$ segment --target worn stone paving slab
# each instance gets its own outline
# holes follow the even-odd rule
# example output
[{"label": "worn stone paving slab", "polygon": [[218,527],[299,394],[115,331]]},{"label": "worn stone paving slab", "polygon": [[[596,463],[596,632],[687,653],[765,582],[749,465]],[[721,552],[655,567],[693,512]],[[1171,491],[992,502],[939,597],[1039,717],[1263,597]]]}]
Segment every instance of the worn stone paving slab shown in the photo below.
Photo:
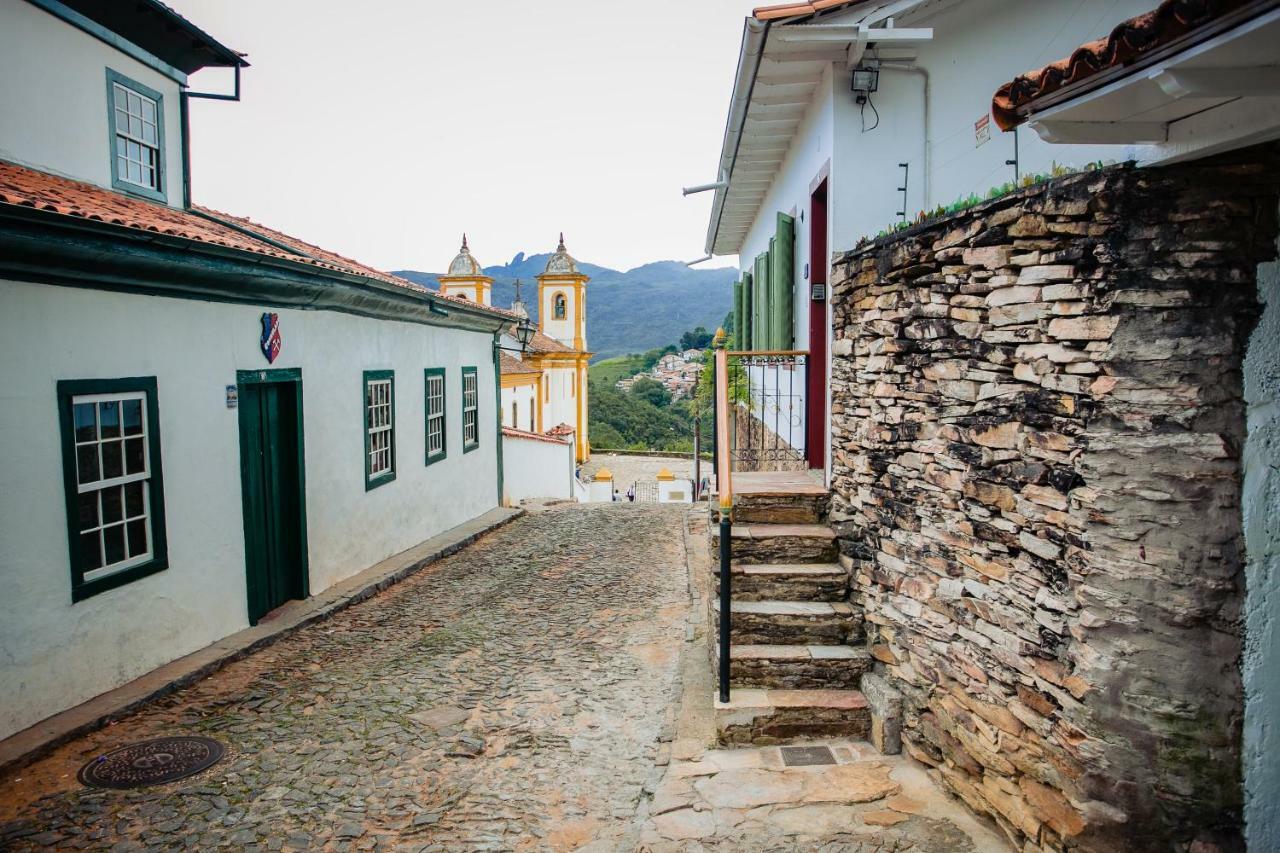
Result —
[{"label": "worn stone paving slab", "polygon": [[[677,691],[677,662],[689,607],[681,507],[658,505],[568,506],[531,514],[383,593],[294,635],[102,730],[69,743],[38,763],[0,778],[0,849],[191,850],[508,850],[629,849]],[[78,765],[115,746],[166,734],[203,734],[223,740],[230,754],[207,772],[168,786],[130,792],[87,790],[74,780]]]},{"label": "worn stone paving slab", "polygon": [[704,851],[773,851],[818,850],[830,853],[884,853],[891,851],[926,853],[1009,853],[1007,843],[989,826],[983,824],[937,787],[922,768],[903,756],[881,756],[865,742],[827,741],[838,764],[831,766],[785,767],[777,747],[706,750],[692,761],[673,761],[656,789],[639,837],[640,849],[646,853],[700,853]]}]

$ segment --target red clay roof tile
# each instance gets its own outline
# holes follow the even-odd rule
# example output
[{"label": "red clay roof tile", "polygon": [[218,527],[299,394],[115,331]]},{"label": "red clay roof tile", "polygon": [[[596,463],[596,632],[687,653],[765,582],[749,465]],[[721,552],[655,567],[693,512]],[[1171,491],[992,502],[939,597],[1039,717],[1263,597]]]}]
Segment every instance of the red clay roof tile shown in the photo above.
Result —
[{"label": "red clay roof tile", "polygon": [[1125,21],[1116,26],[1108,36],[1083,45],[1067,58],[1021,75],[1000,87],[993,98],[992,113],[997,125],[1003,130],[1010,130],[1026,120],[1025,114],[1019,114],[1019,109],[1034,101],[1114,67],[1123,66],[1248,4],[1252,0],[1164,0],[1156,9]]},{"label": "red clay roof tile", "polygon": [[[0,204],[29,207],[66,216],[87,219],[136,230],[163,234],[188,240],[307,264],[320,269],[372,279],[508,318],[518,319],[517,315],[503,309],[480,305],[432,291],[406,279],[386,273],[248,220],[200,207],[184,210],[132,197],[90,184],[50,174],[0,160]],[[275,246],[272,242],[288,247],[293,251]]]},{"label": "red clay roof tile", "polygon": [[569,441],[548,435],[541,435],[537,433],[525,431],[504,426],[502,429],[503,435],[514,437],[540,441],[561,445],[567,445]]},{"label": "red clay roof tile", "polygon": [[570,347],[565,345],[541,332],[535,332],[529,343],[528,347],[531,351],[547,353],[564,352],[576,352]]},{"label": "red clay roof tile", "polygon": [[541,373],[540,369],[527,364],[505,352],[500,352],[500,373],[503,375],[512,375],[535,374]]}]

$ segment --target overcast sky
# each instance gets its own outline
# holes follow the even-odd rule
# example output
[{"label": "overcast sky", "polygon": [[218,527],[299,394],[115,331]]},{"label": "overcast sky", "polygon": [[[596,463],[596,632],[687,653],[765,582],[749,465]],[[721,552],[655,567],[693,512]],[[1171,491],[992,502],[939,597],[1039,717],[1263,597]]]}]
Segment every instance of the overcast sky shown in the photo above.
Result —
[{"label": "overcast sky", "polygon": [[[168,0],[176,9],[229,47],[249,54],[241,103],[193,101],[192,177],[195,202],[258,221],[383,269],[443,270],[456,251],[463,230],[483,265],[504,264],[517,252],[552,251],[560,230],[576,258],[621,269],[661,259],[691,260],[702,255],[711,194],[681,197],[680,186],[713,181],[744,20],[752,0],[541,0],[369,0],[361,4],[290,0]],[[230,78],[218,69],[192,75],[194,90],[224,88]]]}]

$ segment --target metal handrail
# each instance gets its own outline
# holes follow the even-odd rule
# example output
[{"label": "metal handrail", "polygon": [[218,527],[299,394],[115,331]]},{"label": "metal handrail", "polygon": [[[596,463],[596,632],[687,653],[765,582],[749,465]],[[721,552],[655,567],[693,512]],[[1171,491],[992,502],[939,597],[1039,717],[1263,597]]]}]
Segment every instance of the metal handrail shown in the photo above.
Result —
[{"label": "metal handrail", "polygon": [[735,357],[739,356],[810,356],[809,350],[731,350],[728,354]]},{"label": "metal handrail", "polygon": [[722,703],[730,702],[731,563],[732,557],[731,539],[733,498],[731,454],[727,450],[729,446],[728,354],[722,346],[715,350],[714,379],[715,418],[717,455],[717,487],[720,511],[719,526],[719,577],[720,599],[719,628],[719,698]]}]

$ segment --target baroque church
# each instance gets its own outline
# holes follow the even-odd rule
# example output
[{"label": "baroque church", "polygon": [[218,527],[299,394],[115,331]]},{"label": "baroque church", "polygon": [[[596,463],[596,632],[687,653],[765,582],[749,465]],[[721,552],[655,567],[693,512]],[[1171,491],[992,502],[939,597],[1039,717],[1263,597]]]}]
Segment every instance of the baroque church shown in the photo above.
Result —
[{"label": "baroque church", "polygon": [[[586,285],[589,280],[567,250],[562,233],[555,253],[550,256],[543,272],[536,276],[538,289],[537,331],[522,352],[512,339],[506,340],[500,356],[502,420],[504,427],[539,435],[549,435],[573,441],[577,463],[589,460],[587,369],[590,356],[586,339]],[[439,280],[441,294],[492,306],[492,278],[484,274],[482,266],[471,253],[464,234],[461,248]],[[510,310],[527,317],[527,307],[520,297],[518,280],[516,298]]]}]

